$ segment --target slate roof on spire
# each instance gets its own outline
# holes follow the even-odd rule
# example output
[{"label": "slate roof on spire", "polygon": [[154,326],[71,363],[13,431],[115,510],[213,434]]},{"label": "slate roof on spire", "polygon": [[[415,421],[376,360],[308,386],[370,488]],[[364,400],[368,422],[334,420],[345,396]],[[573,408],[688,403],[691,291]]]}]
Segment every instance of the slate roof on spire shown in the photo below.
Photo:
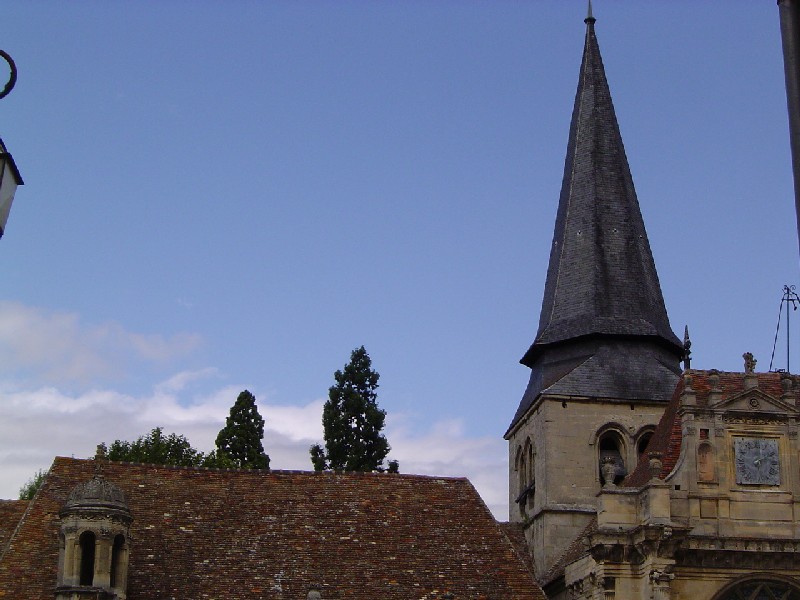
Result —
[{"label": "slate roof on spire", "polygon": [[589,335],[654,337],[681,356],[682,345],[671,329],[615,113],[594,28],[595,19],[591,15],[586,18],[586,36],[579,81],[570,130],[564,174],[538,331],[535,341],[521,361],[529,367],[546,346]]},{"label": "slate roof on spire", "polygon": [[671,329],[608,86],[594,27],[596,21],[589,7],[586,23],[585,45],[569,136],[565,166],[537,337],[520,362],[532,368],[530,382],[506,434],[507,437],[542,394],[659,402],[668,402],[680,371],[683,346]]}]

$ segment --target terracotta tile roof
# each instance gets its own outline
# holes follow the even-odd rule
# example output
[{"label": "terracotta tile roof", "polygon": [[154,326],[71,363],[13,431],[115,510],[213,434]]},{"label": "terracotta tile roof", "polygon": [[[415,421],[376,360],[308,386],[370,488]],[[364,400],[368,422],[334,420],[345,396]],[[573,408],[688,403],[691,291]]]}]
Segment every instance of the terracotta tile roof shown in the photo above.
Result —
[{"label": "terracotta tile roof", "polygon": [[13,533],[29,503],[25,500],[0,500],[0,555],[1,557],[6,543]]},{"label": "terracotta tile roof", "polygon": [[535,573],[535,565],[533,555],[527,542],[524,531],[524,527],[522,523],[501,522],[499,524],[516,551],[518,555],[528,569],[533,577]]},{"label": "terracotta tile roof", "polygon": [[[133,517],[128,597],[143,600],[222,598],[233,600],[249,598],[304,599],[311,584],[321,585],[322,599],[433,599],[450,590],[456,599],[545,599],[528,570],[468,479],[381,474],[344,474],[276,471],[234,471],[107,463],[104,476],[125,492]],[[59,510],[73,486],[93,476],[93,461],[56,458],[47,479],[31,505],[0,564],[0,596],[22,600],[52,597],[57,575]]]},{"label": "terracotta tile roof", "polygon": [[[745,373],[698,370],[687,370],[681,378],[649,444],[647,451],[657,451],[662,453],[662,467],[660,478],[666,478],[673,470],[679,457],[682,439],[682,434],[678,411],[681,395],[685,389],[687,374],[691,379],[691,387],[695,394],[697,406],[707,406],[712,387],[710,378],[713,374],[719,376],[720,402],[737,395],[745,390]],[[783,373],[756,373],[759,391],[780,399],[782,393],[781,378]],[[623,485],[631,487],[643,486],[651,477],[649,470],[649,460],[645,451],[640,459],[634,471],[626,478]],[[791,375],[795,391],[800,381],[800,377]]]}]

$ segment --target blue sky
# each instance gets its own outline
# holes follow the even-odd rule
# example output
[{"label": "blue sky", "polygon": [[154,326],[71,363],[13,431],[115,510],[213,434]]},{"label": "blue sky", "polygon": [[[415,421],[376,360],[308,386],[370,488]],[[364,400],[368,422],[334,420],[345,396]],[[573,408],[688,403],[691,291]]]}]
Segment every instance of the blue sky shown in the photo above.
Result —
[{"label": "blue sky", "polygon": [[[89,456],[98,442],[139,436],[158,424],[188,436],[194,445],[208,450],[239,390],[253,390],[268,426],[265,443],[274,468],[310,468],[306,448],[320,437],[319,410],[336,371],[356,346],[365,345],[382,377],[378,401],[389,413],[387,434],[403,471],[469,476],[497,515],[506,513],[506,451],[502,436],[527,383],[528,369],[517,363],[535,336],[584,35],[585,1],[456,1],[225,2],[164,0],[157,2],[10,2],[0,23],[0,44],[20,67],[17,88],[0,103],[0,132],[25,177],[0,246],[0,415],[0,497],[13,497],[30,474],[59,455]],[[680,337],[687,322],[692,334],[695,367],[741,370],[741,353],[751,351],[768,368],[782,286],[797,281],[798,256],[777,7],[773,1],[596,1],[597,33],[673,329]],[[776,366],[786,366],[781,342]]]}]

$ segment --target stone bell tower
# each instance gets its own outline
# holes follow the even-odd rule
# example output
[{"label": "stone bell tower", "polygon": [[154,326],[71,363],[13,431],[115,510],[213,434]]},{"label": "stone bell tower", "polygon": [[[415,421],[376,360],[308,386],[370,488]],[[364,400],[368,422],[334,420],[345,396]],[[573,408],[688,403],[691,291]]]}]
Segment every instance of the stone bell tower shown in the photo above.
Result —
[{"label": "stone bell tower", "polygon": [[[522,522],[535,559],[537,576],[542,577],[596,514],[597,497],[606,476],[620,482],[644,450],[676,384],[684,348],[671,329],[608,86],[597,40],[590,2],[581,69],[568,140],[564,172],[537,335],[521,362],[532,369],[529,383],[505,436],[509,443],[509,490],[512,521]],[[600,463],[607,464],[605,476]]]},{"label": "stone bell tower", "polygon": [[129,530],[132,518],[122,490],[104,478],[102,468],[105,461],[105,447],[99,446],[96,458],[96,472],[92,479],[75,487],[60,511],[60,537],[58,581],[55,593],[55,600],[125,600],[130,537]]}]

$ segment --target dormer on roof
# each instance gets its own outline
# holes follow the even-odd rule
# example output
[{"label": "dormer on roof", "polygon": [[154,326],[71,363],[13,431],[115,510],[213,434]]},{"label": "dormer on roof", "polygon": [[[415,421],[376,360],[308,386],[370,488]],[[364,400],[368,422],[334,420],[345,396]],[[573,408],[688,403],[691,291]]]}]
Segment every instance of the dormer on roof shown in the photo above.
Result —
[{"label": "dormer on roof", "polygon": [[56,600],[124,600],[126,596],[127,571],[132,517],[123,491],[104,477],[103,470],[106,461],[105,448],[101,444],[95,457],[95,474],[91,479],[80,483],[73,488],[59,513],[60,520],[58,580],[55,595]]}]

